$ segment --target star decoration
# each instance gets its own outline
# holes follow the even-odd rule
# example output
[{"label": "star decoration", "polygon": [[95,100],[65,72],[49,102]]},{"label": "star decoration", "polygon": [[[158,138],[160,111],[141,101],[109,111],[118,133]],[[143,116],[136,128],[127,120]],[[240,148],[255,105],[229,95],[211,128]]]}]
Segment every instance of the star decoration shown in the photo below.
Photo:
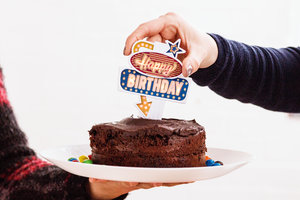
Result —
[{"label": "star decoration", "polygon": [[178,53],[179,54],[185,53],[185,49],[184,51],[181,47],[180,49],[180,39],[179,39],[174,43],[173,43],[167,40],[166,42],[167,42],[170,48],[166,53],[172,53],[175,58],[176,58]]}]

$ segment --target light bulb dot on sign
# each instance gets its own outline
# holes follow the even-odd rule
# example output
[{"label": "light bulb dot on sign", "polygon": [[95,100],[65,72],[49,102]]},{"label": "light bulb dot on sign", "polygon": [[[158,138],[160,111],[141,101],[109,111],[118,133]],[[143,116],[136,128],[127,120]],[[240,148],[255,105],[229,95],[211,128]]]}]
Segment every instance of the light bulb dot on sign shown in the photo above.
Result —
[{"label": "light bulb dot on sign", "polygon": [[153,50],[153,46],[154,47],[152,43],[147,41],[140,41],[136,43],[135,43],[133,47],[133,53],[139,52],[139,49],[143,47],[143,48],[147,48],[148,49]]}]

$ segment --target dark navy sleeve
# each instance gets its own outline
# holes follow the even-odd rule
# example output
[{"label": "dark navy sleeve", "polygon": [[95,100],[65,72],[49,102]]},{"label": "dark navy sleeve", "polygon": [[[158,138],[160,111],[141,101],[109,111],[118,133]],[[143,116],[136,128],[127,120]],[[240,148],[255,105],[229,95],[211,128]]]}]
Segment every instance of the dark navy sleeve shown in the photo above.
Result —
[{"label": "dark navy sleeve", "polygon": [[207,86],[216,93],[228,99],[236,99],[244,103],[251,103],[269,110],[295,113],[300,111],[300,48],[291,47],[278,49],[272,48],[266,48],[255,46],[251,46],[224,38],[215,34],[210,34],[216,41],[218,48],[218,57],[215,63],[211,66],[204,69],[200,69],[191,76],[195,83],[201,86]]}]

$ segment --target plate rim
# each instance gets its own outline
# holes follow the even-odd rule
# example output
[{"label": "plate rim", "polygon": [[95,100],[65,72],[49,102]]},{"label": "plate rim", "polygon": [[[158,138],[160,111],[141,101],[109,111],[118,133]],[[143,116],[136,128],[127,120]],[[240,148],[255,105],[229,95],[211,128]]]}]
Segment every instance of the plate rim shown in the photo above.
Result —
[{"label": "plate rim", "polygon": [[[106,168],[123,169],[125,169],[130,170],[128,169],[137,170],[155,170],[153,171],[160,170],[164,171],[175,170],[199,170],[199,168],[207,168],[207,166],[195,167],[168,167],[164,168],[154,167],[142,167],[122,166],[109,165],[101,164],[92,164],[94,165]],[[79,147],[83,146],[85,147],[90,144],[78,144],[76,145],[61,145],[43,149],[37,153],[39,157],[41,157],[49,162],[50,162],[55,165],[51,160],[54,160],[60,162],[69,162],[71,162],[66,159],[65,161],[64,160],[54,159],[50,159],[45,156],[46,151],[53,150],[60,148],[60,149],[64,148]],[[229,164],[226,164],[226,166],[237,166],[241,165],[246,164],[253,161],[255,158],[255,156],[247,152],[238,150],[221,148],[213,147],[207,147],[207,151],[209,149],[221,150],[237,152],[241,153],[248,156],[248,159],[246,160],[241,161]],[[216,168],[225,167],[224,166],[220,165],[222,166],[215,166],[212,168]],[[86,165],[85,163],[76,162],[76,164],[81,164]]]}]

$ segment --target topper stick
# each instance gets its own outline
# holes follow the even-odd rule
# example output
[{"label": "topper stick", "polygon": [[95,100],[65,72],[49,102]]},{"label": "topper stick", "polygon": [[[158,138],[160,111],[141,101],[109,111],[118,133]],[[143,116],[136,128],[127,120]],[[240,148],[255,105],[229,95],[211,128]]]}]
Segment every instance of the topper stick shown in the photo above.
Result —
[{"label": "topper stick", "polygon": [[159,100],[155,98],[151,98],[151,97],[148,99],[152,101],[152,103],[148,116],[149,119],[152,119],[161,120],[162,118],[163,113],[165,104],[166,101],[162,100]]}]

